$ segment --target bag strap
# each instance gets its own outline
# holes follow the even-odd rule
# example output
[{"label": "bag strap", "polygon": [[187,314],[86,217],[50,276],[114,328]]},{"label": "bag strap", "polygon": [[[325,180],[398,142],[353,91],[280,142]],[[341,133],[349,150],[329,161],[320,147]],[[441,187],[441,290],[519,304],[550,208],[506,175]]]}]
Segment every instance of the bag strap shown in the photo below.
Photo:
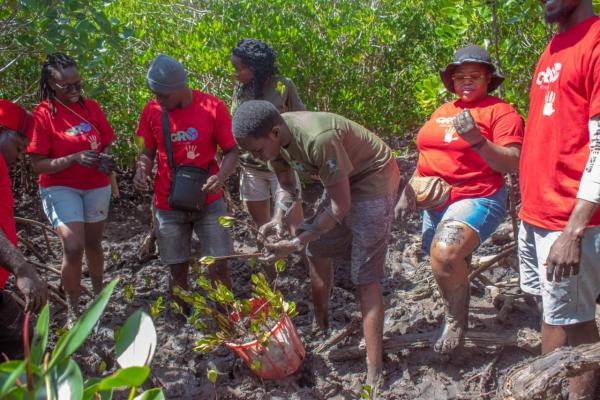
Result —
[{"label": "bag strap", "polygon": [[170,129],[169,124],[169,117],[167,111],[163,110],[162,113],[162,126],[165,146],[168,159],[169,166],[171,170],[174,168],[172,145]]},{"label": "bag strap", "polygon": [[95,131],[101,136],[102,136],[99,130],[95,125],[64,103],[57,98],[56,97],[52,100],[55,100],[68,110],[73,114],[85,122],[92,126]]}]

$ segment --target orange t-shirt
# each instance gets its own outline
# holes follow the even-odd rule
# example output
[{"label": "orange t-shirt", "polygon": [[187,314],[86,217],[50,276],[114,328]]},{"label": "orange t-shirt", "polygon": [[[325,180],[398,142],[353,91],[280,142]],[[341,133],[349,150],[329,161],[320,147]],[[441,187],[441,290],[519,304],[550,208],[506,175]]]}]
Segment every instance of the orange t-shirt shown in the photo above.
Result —
[{"label": "orange t-shirt", "polygon": [[[567,31],[555,35],[540,58],[533,80],[530,92],[530,106],[520,165],[520,183],[522,199],[520,218],[533,225],[550,230],[563,230],[567,223],[575,203],[580,182],[589,154],[589,120],[600,113],[600,17],[593,16]],[[600,225],[600,210],[592,218],[589,226]]]},{"label": "orange t-shirt", "polygon": [[460,99],[443,105],[437,109],[419,131],[416,142],[419,152],[417,167],[417,173],[421,176],[438,176],[453,185],[449,201],[445,206],[455,201],[467,198],[487,197],[498,191],[505,184],[502,174],[493,170],[481,156],[463,139],[458,135],[452,123],[452,118],[465,109],[469,109],[483,136],[495,144],[501,146],[515,143],[520,144],[523,140],[523,119],[512,106],[496,97],[488,96],[476,103],[465,103]]}]

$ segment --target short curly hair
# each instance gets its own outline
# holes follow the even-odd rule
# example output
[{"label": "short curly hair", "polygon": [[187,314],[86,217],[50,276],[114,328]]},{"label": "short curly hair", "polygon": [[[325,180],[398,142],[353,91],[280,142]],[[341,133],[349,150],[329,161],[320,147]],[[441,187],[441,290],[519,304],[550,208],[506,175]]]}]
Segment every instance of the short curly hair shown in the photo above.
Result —
[{"label": "short curly hair", "polygon": [[284,121],[276,107],[270,102],[263,100],[250,100],[237,107],[234,113],[232,121],[232,128],[233,134],[236,140],[245,139],[250,137],[255,139],[263,137],[269,134],[273,127],[284,122]]},{"label": "short curly hair", "polygon": [[256,39],[246,38],[238,42],[231,52],[233,56],[239,57],[243,64],[247,66],[252,70],[254,77],[252,81],[241,86],[244,91],[252,91],[254,99],[261,99],[263,96],[263,88],[265,81],[277,74],[276,59],[276,53],[274,49],[266,43]]}]

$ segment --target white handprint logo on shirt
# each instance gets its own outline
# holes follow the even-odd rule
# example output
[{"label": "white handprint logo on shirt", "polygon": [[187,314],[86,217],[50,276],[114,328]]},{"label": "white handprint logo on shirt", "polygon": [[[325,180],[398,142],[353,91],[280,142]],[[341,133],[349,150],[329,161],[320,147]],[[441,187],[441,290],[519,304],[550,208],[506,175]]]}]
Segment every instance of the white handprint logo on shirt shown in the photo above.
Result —
[{"label": "white handprint logo on shirt", "polygon": [[445,129],[444,142],[449,143],[450,143],[453,141],[458,140],[458,138],[459,137],[455,136],[456,131],[454,127],[448,127]]},{"label": "white handprint logo on shirt", "polygon": [[188,159],[193,160],[198,156],[200,155],[195,152],[197,147],[198,146],[192,145],[188,145],[185,147],[186,151],[186,155]]},{"label": "white handprint logo on shirt", "polygon": [[87,139],[90,144],[91,151],[92,150],[97,150],[99,146],[98,144],[97,137],[94,135],[90,135],[86,137],[88,138]]},{"label": "white handprint logo on shirt", "polygon": [[556,111],[553,106],[554,102],[556,98],[556,93],[552,91],[550,91],[546,94],[545,98],[545,102],[543,110],[543,115],[546,116],[550,116]]}]

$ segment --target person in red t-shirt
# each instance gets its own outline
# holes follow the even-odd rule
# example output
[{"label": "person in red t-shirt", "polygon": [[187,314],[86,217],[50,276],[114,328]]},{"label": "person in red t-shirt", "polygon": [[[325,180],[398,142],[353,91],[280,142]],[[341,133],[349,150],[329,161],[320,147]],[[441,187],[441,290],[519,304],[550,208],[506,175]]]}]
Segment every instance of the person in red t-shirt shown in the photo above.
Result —
[{"label": "person in red t-shirt", "polygon": [[46,284],[39,277],[34,266],[26,260],[16,246],[17,240],[15,221],[13,215],[13,198],[8,167],[21,160],[29,139],[26,127],[30,119],[27,113],[20,106],[5,100],[0,100],[0,357],[4,354],[10,358],[21,358],[23,354],[23,324],[24,316],[21,309],[7,292],[2,290],[11,272],[15,274],[17,287],[25,297],[26,301],[25,312],[39,311],[46,302],[47,294]]},{"label": "person in red t-shirt", "polygon": [[[433,348],[438,352],[449,353],[458,347],[467,328],[469,300],[468,260],[475,249],[490,236],[506,216],[506,203],[507,195],[502,174],[515,172],[518,168],[520,150],[523,134],[523,120],[513,107],[488,93],[497,88],[504,79],[496,70],[487,51],[480,47],[472,45],[456,51],[455,60],[439,73],[446,88],[460,97],[456,100],[445,104],[436,110],[419,132],[416,141],[419,153],[416,175],[441,177],[452,186],[448,201],[437,209],[426,209],[423,213],[423,250],[430,255],[432,269],[445,305],[446,313],[441,335]],[[407,184],[396,208],[396,218],[414,208],[414,193]]]},{"label": "person in red t-shirt", "polygon": [[[142,191],[150,189],[146,179],[150,176],[155,157],[157,160],[157,171],[154,181],[154,202],[155,212],[154,223],[161,261],[169,266],[171,274],[170,288],[177,286],[186,289],[188,285],[188,273],[191,250],[192,229],[201,241],[202,255],[219,256],[231,255],[233,248],[232,241],[228,231],[218,223],[219,217],[227,214],[221,191],[226,179],[236,169],[239,153],[231,129],[231,117],[223,101],[213,96],[188,87],[188,75],[182,64],[170,57],[160,54],[153,62],[147,74],[147,83],[155,98],[146,104],[141,116],[136,134],[143,138],[144,148],[140,157],[134,180],[135,187]],[[187,211],[170,207],[169,198],[172,182],[172,174],[165,145],[163,126],[163,110],[167,114],[174,166],[183,165],[192,166],[209,170],[210,176],[201,189],[207,193],[203,209],[199,211]],[[214,268],[209,269],[213,281],[218,279],[229,287],[231,284],[226,261],[218,261]],[[218,145],[224,153],[220,166],[215,159]]]},{"label": "person in red t-shirt", "polygon": [[111,193],[109,175],[114,165],[109,151],[116,136],[97,102],[81,97],[81,80],[75,60],[63,54],[57,53],[48,56],[42,67],[40,83],[40,94],[41,102],[33,111],[34,120],[31,143],[28,148],[34,171],[39,174],[39,187],[45,213],[60,237],[63,249],[62,279],[68,305],[67,326],[72,326],[79,314],[79,300],[83,254],[85,253],[94,293],[99,294],[103,285],[104,254],[101,243],[109,207]]},{"label": "person in red t-shirt", "polygon": [[[600,269],[597,262],[600,257],[600,153],[600,18],[594,15],[591,0],[576,1],[543,1],[546,23],[558,23],[558,30],[540,57],[530,89],[530,104],[520,168],[522,203],[520,214],[522,221],[518,239],[521,289],[540,298],[543,312],[542,333],[542,353],[548,353],[561,346],[572,346],[599,341],[599,333],[595,320],[596,300],[600,294]],[[569,398],[592,399],[597,380],[596,371],[591,371],[570,379]]]}]

